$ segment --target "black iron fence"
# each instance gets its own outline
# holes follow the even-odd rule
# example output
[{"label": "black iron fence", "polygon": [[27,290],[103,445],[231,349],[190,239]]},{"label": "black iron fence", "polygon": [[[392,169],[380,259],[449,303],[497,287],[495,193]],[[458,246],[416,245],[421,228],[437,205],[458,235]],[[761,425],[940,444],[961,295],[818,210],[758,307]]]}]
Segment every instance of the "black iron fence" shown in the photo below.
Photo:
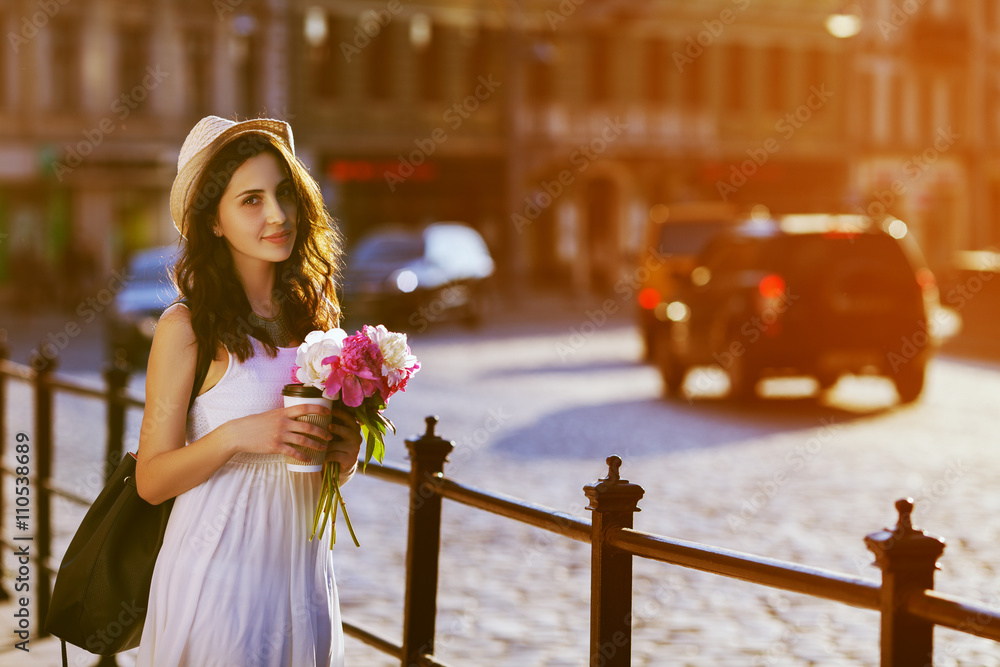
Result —
[{"label": "black iron fence", "polygon": [[[393,464],[369,468],[368,476],[408,486],[410,496],[402,645],[345,620],[345,633],[397,659],[403,667],[444,666],[434,655],[442,501],[450,500],[591,545],[591,612],[589,654],[591,667],[626,667],[631,660],[632,570],[634,557],[647,558],[876,611],[881,622],[881,667],[926,667],[932,664],[934,627],[941,626],[1000,642],[1000,615],[980,603],[934,592],[933,574],[945,543],[912,526],[912,500],[897,501],[898,526],[867,535],[865,541],[882,573],[882,584],[821,569],[633,530],[633,516],[644,491],[620,476],[621,459],[608,457],[609,476],[584,487],[593,519],[589,522],[536,504],[467,486],[444,476],[444,465],[454,445],[435,434],[436,418],[428,417],[424,435],[405,441],[412,461],[409,469]],[[51,478],[53,443],[53,395],[57,390],[92,397],[105,403],[107,420],[107,462],[116,463],[122,457],[126,409],[143,407],[143,400],[126,394],[128,372],[121,363],[105,372],[106,387],[95,389],[55,373],[55,361],[27,366],[8,361],[6,349],[0,342],[0,462],[5,458],[7,379],[31,383],[34,393],[33,473],[31,477],[37,517],[33,557],[38,567],[34,619],[45,618],[57,562],[52,559],[51,497],[58,496],[85,506],[92,501],[54,486]],[[0,475],[0,522],[11,514],[4,507],[3,475],[20,476],[17,470],[4,466]],[[4,586],[4,574],[0,578],[0,600],[10,597]],[[16,546],[9,541],[0,541],[5,549]]]}]

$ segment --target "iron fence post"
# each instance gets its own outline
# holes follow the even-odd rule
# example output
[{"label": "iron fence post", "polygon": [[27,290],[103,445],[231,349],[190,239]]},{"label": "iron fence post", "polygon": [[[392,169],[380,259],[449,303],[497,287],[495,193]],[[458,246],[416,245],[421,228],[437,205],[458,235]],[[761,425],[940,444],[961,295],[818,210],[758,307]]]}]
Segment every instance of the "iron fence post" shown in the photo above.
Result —
[{"label": "iron fence post", "polygon": [[[35,560],[38,564],[35,586],[37,601],[38,637],[48,636],[43,621],[47,615],[51,597],[52,582],[48,568],[51,555],[51,496],[49,488],[51,482],[53,445],[52,438],[52,389],[50,385],[50,377],[58,365],[58,356],[48,358],[38,352],[36,358],[32,359],[31,365],[38,370],[34,382],[35,404],[35,438],[37,457],[36,490],[38,497],[38,516],[36,536],[37,556]],[[47,343],[43,341],[37,349],[44,350]]]},{"label": "iron fence post", "polygon": [[124,439],[126,407],[124,401],[124,390],[127,385],[131,369],[124,355],[118,352],[105,370],[104,375],[107,385],[107,439],[105,463],[101,474],[106,481],[119,464],[124,454]]},{"label": "iron fence post", "polygon": [[420,664],[420,655],[434,653],[434,643],[439,553],[440,549],[441,497],[435,492],[443,476],[443,465],[455,445],[434,434],[437,417],[428,416],[425,435],[405,441],[411,459],[409,519],[403,630],[403,667],[415,667]]},{"label": "iron fence post", "polygon": [[[5,417],[6,413],[6,376],[0,372],[0,466],[4,460],[6,425]],[[0,362],[9,359],[9,349],[7,343],[7,329],[0,329]],[[0,534],[2,534],[3,527],[4,505],[4,473],[0,471]],[[0,565],[0,601],[10,600],[10,595],[3,585],[3,567]]]},{"label": "iron fence post", "polygon": [[620,478],[621,457],[613,456],[607,458],[609,476],[583,489],[590,502],[587,509],[593,510],[591,543],[592,547],[591,582],[590,667],[629,667],[631,660],[632,571],[632,555],[606,545],[606,536],[611,529],[632,528],[634,513],[640,511],[637,504],[644,494],[642,487]]},{"label": "iron fence post", "polygon": [[899,500],[895,504],[899,514],[898,525],[893,529],[886,529],[867,535],[864,541],[875,557],[875,565],[882,570],[881,598],[880,667],[930,667],[933,663],[933,640],[934,624],[907,613],[905,607],[908,598],[912,593],[934,588],[934,572],[945,545],[945,541],[913,527],[911,519],[913,500],[908,498]]}]

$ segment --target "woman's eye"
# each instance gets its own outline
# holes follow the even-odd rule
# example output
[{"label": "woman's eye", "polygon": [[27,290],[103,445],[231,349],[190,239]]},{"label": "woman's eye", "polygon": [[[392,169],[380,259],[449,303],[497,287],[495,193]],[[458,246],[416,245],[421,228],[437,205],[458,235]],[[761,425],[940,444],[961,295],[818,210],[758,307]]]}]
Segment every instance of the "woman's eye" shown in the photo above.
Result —
[{"label": "woman's eye", "polygon": [[246,198],[243,203],[246,204],[251,204],[255,203],[258,198],[257,196],[251,196],[247,198]]},{"label": "woman's eye", "polygon": [[278,193],[279,197],[286,198],[294,198],[295,194],[293,188],[287,187],[282,189]]}]

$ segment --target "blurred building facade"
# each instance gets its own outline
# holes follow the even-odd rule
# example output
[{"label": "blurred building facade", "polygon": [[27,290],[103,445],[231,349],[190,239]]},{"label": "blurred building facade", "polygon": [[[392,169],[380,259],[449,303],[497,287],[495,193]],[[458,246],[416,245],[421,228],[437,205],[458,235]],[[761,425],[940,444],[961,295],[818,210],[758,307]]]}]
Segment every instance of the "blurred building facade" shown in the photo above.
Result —
[{"label": "blurred building facade", "polygon": [[0,262],[8,292],[35,285],[71,305],[74,299],[100,289],[135,249],[176,241],[169,212],[169,194],[181,142],[196,120],[207,113],[253,115],[266,111],[278,116],[287,113],[287,8],[284,0],[239,0],[211,3],[189,0],[121,1],[117,0],[49,1],[5,1],[0,14],[6,42],[0,60],[3,123],[0,138]]},{"label": "blurred building facade", "polygon": [[813,210],[883,211],[906,220],[936,266],[945,267],[954,251],[1000,244],[1000,120],[997,113],[998,0],[856,3],[864,27],[858,37],[836,39],[823,24],[843,4],[834,0],[603,1],[399,0],[145,0],[9,0],[0,11],[6,42],[0,61],[0,180],[0,284],[10,288],[16,276],[48,276],[55,283],[76,285],[111,274],[134,249],[175,240],[167,201],[180,144],[194,122],[203,115],[281,117],[293,123],[298,151],[323,187],[327,202],[351,241],[379,223],[461,219],[483,231],[509,281],[551,283],[582,291],[607,291],[645,259],[636,256],[641,231],[653,206],[679,201],[723,199],[747,206],[762,203],[775,212]]},{"label": "blurred building facade", "polygon": [[856,147],[851,195],[872,215],[886,211],[905,221],[915,233],[932,267],[943,272],[952,266],[956,250],[1000,248],[1000,176],[997,160],[1000,155],[1000,76],[996,68],[1000,38],[1000,3],[990,0],[969,1],[937,0],[920,3],[871,3],[865,5],[864,28],[852,50],[853,92],[857,113],[852,117],[850,143]]}]

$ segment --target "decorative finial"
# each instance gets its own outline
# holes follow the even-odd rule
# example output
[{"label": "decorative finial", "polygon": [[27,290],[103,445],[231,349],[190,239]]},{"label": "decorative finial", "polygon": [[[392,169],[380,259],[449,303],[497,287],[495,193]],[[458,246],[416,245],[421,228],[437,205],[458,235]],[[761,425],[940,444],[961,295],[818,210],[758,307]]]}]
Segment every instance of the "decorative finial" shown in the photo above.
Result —
[{"label": "decorative finial", "polygon": [[52,345],[48,341],[43,341],[30,356],[29,364],[39,373],[49,373],[54,372],[57,368],[59,363],[58,350],[52,357],[42,351],[46,349],[45,345]]},{"label": "decorative finial", "polygon": [[434,415],[425,417],[426,428],[425,437],[435,437],[435,428],[438,421],[438,417]]},{"label": "decorative finial", "polygon": [[620,468],[622,464],[622,459],[616,455],[612,455],[605,460],[609,467],[609,471],[607,479],[605,480],[613,483],[621,481],[620,474]]},{"label": "decorative finial", "polygon": [[629,483],[628,479],[622,479],[620,469],[623,462],[621,457],[613,454],[605,459],[608,466],[608,476],[584,487],[584,491],[590,502],[587,509],[594,510],[602,513],[613,512],[639,512],[638,503],[644,494],[642,487],[636,484]]},{"label": "decorative finial", "polygon": [[909,532],[914,530],[911,517],[914,506],[913,500],[910,498],[896,500],[895,506],[899,514],[899,518],[895,532]]},{"label": "decorative finial", "polygon": [[119,371],[125,372],[129,370],[129,366],[128,353],[126,349],[122,347],[118,347],[115,351],[112,363],[113,367]]}]

